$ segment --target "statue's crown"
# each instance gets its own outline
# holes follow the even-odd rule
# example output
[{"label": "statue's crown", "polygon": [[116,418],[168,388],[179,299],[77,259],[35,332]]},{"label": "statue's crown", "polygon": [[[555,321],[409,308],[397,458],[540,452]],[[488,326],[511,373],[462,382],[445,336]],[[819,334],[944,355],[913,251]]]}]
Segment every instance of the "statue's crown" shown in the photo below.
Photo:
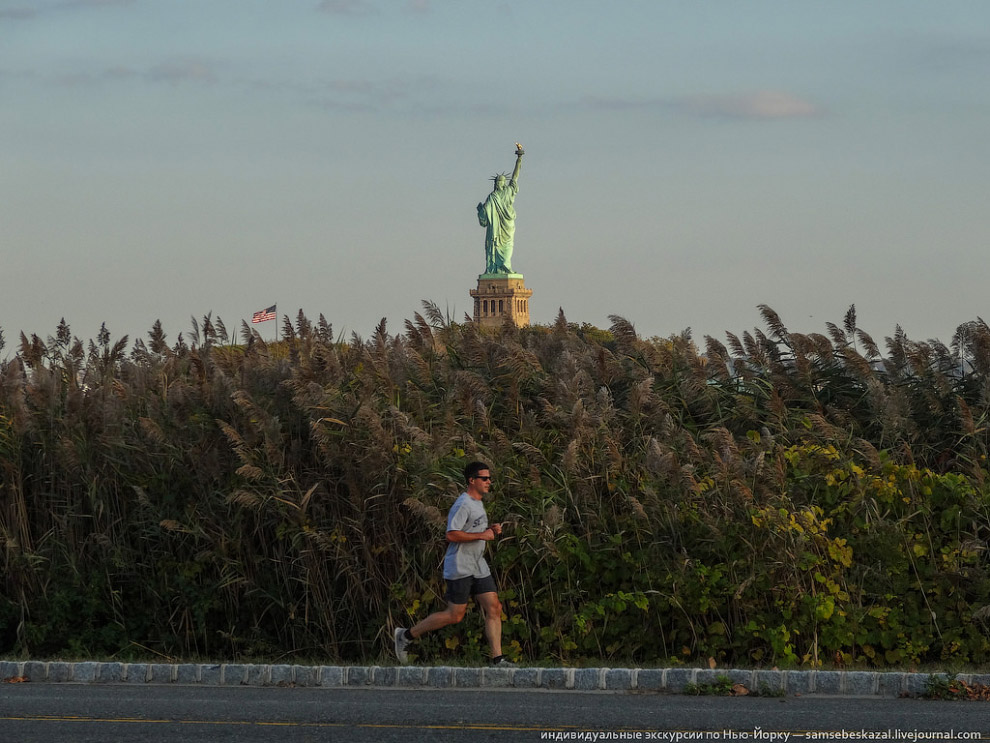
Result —
[{"label": "statue's crown", "polygon": [[500,180],[508,180],[508,174],[504,173],[497,173],[489,179],[496,183]]}]

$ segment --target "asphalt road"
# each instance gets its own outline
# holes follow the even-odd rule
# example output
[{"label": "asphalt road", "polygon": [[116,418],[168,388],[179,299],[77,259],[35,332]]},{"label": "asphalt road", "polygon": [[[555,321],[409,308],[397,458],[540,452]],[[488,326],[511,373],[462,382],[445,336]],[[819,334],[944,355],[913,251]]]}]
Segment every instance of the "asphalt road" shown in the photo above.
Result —
[{"label": "asphalt road", "polygon": [[978,702],[936,702],[913,699],[817,697],[759,698],[693,697],[635,693],[487,690],[309,689],[305,688],[30,684],[0,686],[0,741],[22,743],[149,742],[206,743],[271,741],[294,742],[491,741],[592,740],[586,733],[639,734],[639,740],[675,740],[674,732],[714,731],[686,739],[761,742],[813,739],[824,731],[885,731],[889,740],[905,742],[935,738],[925,733],[977,732],[990,741],[990,705]]}]

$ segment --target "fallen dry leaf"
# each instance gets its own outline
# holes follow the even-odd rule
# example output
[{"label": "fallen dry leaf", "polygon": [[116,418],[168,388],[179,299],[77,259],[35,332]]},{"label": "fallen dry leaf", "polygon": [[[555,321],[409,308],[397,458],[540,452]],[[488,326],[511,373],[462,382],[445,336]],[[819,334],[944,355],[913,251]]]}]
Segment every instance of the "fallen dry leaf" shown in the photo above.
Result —
[{"label": "fallen dry leaf", "polygon": [[740,696],[747,695],[750,693],[747,687],[740,683],[737,683],[732,686],[731,691],[732,696]]},{"label": "fallen dry leaf", "polygon": [[713,657],[709,657],[708,662],[709,668],[711,669],[715,669],[717,665],[716,661]]},{"label": "fallen dry leaf", "polygon": [[24,683],[29,681],[28,677],[21,676],[16,677],[11,677],[4,679],[4,683]]}]

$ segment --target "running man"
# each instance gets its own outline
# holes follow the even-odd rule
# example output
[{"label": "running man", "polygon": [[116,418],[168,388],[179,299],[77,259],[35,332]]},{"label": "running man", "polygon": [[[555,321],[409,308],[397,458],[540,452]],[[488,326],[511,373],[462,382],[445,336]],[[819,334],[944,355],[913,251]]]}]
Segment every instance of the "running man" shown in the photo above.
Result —
[{"label": "running man", "polygon": [[501,604],[498,597],[496,584],[484,556],[485,542],[493,540],[502,533],[502,523],[489,524],[482,500],[489,493],[492,480],[488,464],[476,461],[465,466],[466,492],[462,493],[454,503],[448,515],[446,537],[449,544],[445,556],[443,573],[446,584],[447,608],[428,616],[411,628],[397,627],[394,632],[394,647],[397,658],[403,664],[408,662],[407,649],[412,642],[424,634],[462,621],[465,615],[469,598],[473,596],[481,609],[484,619],[485,633],[491,648],[493,666],[512,665],[501,652]]}]

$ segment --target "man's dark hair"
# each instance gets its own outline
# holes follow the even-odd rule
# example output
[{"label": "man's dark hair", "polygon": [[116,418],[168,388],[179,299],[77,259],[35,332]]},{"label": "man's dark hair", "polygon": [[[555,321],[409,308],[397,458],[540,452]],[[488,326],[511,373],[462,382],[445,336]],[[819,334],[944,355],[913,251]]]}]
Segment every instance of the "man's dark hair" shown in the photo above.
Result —
[{"label": "man's dark hair", "polygon": [[490,470],[490,467],[485,463],[478,461],[473,461],[466,466],[464,470],[465,482],[469,483],[471,479],[477,477],[481,470]]}]

